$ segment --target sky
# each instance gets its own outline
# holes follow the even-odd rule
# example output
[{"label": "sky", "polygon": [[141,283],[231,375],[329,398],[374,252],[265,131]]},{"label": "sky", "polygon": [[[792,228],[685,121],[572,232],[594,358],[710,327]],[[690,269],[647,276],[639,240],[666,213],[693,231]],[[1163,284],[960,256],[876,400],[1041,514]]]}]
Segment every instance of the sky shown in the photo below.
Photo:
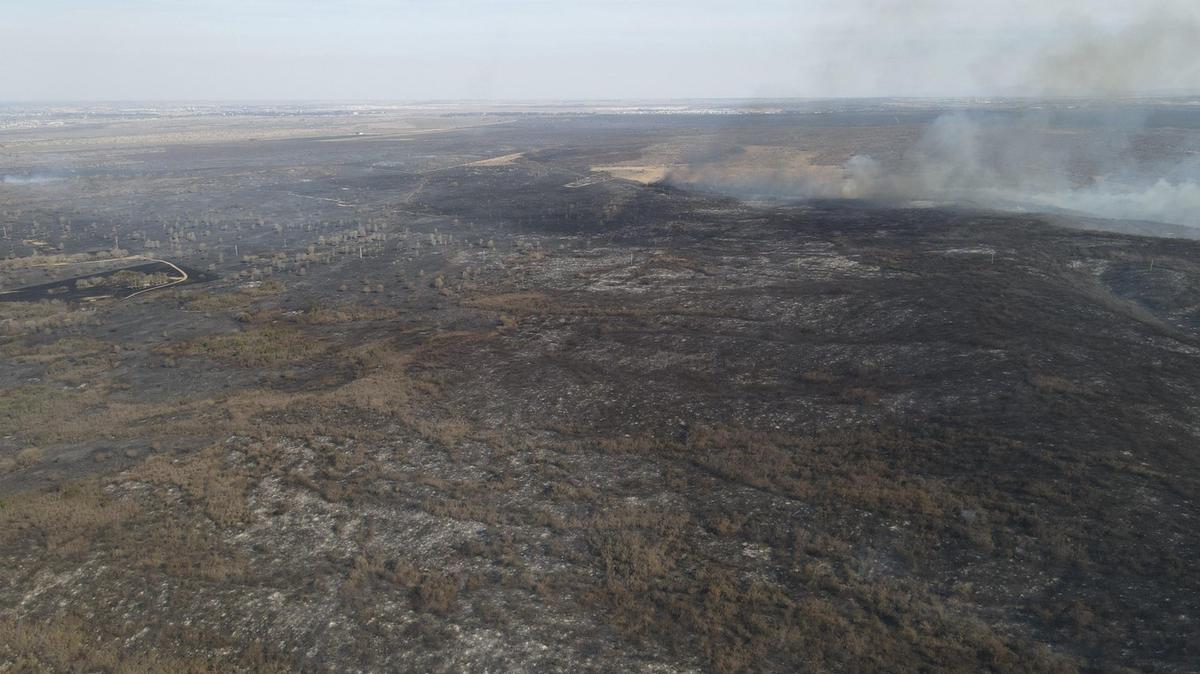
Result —
[{"label": "sky", "polygon": [[567,100],[706,98],[1039,95],[1050,93],[1079,94],[1200,93],[1200,3],[1196,0],[465,0],[0,0],[0,101],[261,100]]}]

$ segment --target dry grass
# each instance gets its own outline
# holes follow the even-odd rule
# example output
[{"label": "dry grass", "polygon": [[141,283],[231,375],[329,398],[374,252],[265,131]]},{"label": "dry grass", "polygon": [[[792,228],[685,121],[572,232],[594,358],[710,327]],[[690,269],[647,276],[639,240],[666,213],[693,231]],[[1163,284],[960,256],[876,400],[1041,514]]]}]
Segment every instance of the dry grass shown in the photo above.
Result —
[{"label": "dry grass", "polygon": [[7,672],[111,672],[117,674],[218,674],[224,672],[261,672],[270,674],[294,671],[289,663],[277,657],[268,656],[262,645],[254,644],[233,657],[211,657],[175,655],[166,648],[146,647],[131,650],[123,644],[123,639],[114,638],[90,622],[80,618],[68,617],[60,620],[40,622],[0,619],[0,662]]},{"label": "dry grass", "polygon": [[60,300],[48,300],[39,302],[0,302],[0,320],[15,320],[43,318],[58,315],[70,311],[70,305]]},{"label": "dry grass", "polygon": [[33,438],[44,437],[47,432],[53,432],[52,426],[60,425],[64,420],[75,418],[87,401],[97,398],[95,394],[45,385],[28,385],[0,391],[0,435],[13,435]]},{"label": "dry grass", "polygon": [[100,376],[112,368],[118,360],[114,344],[87,337],[66,337],[47,343],[22,344],[20,340],[0,347],[0,352],[17,362],[43,366],[46,376],[57,381],[74,384],[85,383],[94,384]]},{"label": "dry grass", "polygon": [[215,311],[237,309],[247,309],[255,302],[267,297],[273,296],[283,293],[286,289],[286,285],[279,281],[267,281],[255,286],[238,289],[234,291],[221,293],[205,292],[186,303],[186,308],[195,311]]},{"label": "dry grass", "polygon": [[179,399],[161,402],[127,403],[112,400],[102,382],[91,385],[83,389],[75,387],[65,388],[59,385],[32,385],[0,391],[0,434],[12,435],[30,444],[46,447],[64,443],[94,442],[99,439],[140,438],[145,439],[210,437],[227,426],[228,413],[212,399],[189,400]]},{"label": "dry grass", "polygon": [[393,308],[379,305],[367,305],[355,303],[344,303],[336,305],[315,305],[307,309],[297,317],[298,322],[309,325],[337,325],[355,322],[384,320],[393,319],[399,316],[399,311]]},{"label": "dry grass", "polygon": [[671,173],[672,167],[668,165],[608,165],[606,166],[594,166],[589,169],[593,172],[605,173],[615,178],[637,182],[643,184],[651,184],[660,182]]},{"label": "dry grass", "polygon": [[[405,351],[397,350],[386,341],[374,342],[340,352],[341,362],[353,371],[350,381],[323,390],[288,392],[257,390],[239,392],[218,405],[228,416],[227,430],[259,437],[279,436],[304,437],[323,435],[338,437],[383,438],[390,434],[389,425],[400,424],[441,447],[452,447],[473,432],[473,428],[461,419],[437,413],[435,403],[441,396],[440,388],[428,378],[414,375],[410,370],[415,364],[428,369],[436,364],[444,351],[475,340],[490,338],[493,333],[435,333],[424,345]],[[372,419],[371,423],[346,424],[346,417],[357,419]]]},{"label": "dry grass", "polygon": [[[0,508],[0,541],[14,546],[31,544],[45,554],[47,563],[70,562],[81,555],[102,553],[116,561],[139,568],[163,570],[172,575],[222,581],[245,576],[249,569],[248,562],[227,550],[205,522],[195,519],[200,516],[218,527],[226,528],[246,524],[252,519],[244,494],[248,474],[223,463],[221,450],[214,447],[179,462],[162,457],[150,458],[120,480],[138,482],[161,487],[147,499],[114,493],[104,481],[94,478],[65,484],[57,490],[24,492],[6,498]],[[182,489],[186,497],[182,512],[172,512],[171,488]]]},{"label": "dry grass", "polygon": [[225,464],[223,450],[218,446],[212,446],[184,461],[166,455],[149,458],[130,473],[132,479],[180,487],[203,511],[205,515],[220,527],[228,527],[246,523],[252,520],[252,513],[247,503],[245,494],[248,484],[246,477]]},{"label": "dry grass", "polygon": [[0,302],[0,335],[25,335],[51,332],[68,327],[94,324],[97,319],[94,311],[75,308],[59,300],[36,302]]},{"label": "dry grass", "polygon": [[[678,309],[672,311],[622,306],[604,306],[563,301],[541,292],[522,291],[485,294],[480,294],[464,299],[461,304],[469,307],[519,316],[538,315],[561,315],[594,317],[660,318],[664,316],[683,316],[717,318],[738,318],[742,317],[736,310]],[[656,263],[648,263],[642,271],[649,271]],[[678,264],[669,259],[663,265]]]},{"label": "dry grass", "polygon": [[[605,494],[562,482],[567,473],[535,467],[534,481],[556,485],[535,502],[513,500],[526,476],[505,481],[454,481],[431,476],[407,482],[430,489],[419,507],[433,516],[484,523],[494,529],[512,525],[553,529],[559,556],[573,565],[573,573],[536,577],[523,570],[519,544],[499,541],[476,551],[500,561],[504,570],[485,579],[365,553],[356,558],[337,591],[346,604],[366,612],[374,595],[391,588],[403,588],[415,609],[440,617],[455,612],[481,582],[525,588],[543,598],[574,597],[572,609],[600,616],[628,641],[689,658],[698,653],[706,669],[719,672],[780,670],[802,663],[814,670],[876,671],[890,667],[913,669],[931,663],[965,672],[985,661],[998,671],[1075,671],[1075,662],[998,633],[915,585],[855,574],[852,542],[793,529],[771,534],[730,510],[698,514],[672,507],[610,500]],[[6,542],[36,541],[63,562],[97,550],[142,569],[200,582],[240,582],[253,575],[251,562],[229,551],[211,531],[237,532],[255,519],[245,501],[248,486],[270,474],[336,503],[371,498],[371,486],[391,474],[368,454],[310,442],[315,466],[299,471],[266,442],[244,449],[244,461],[217,445],[185,458],[154,457],[137,466],[123,479],[155,488],[146,504],[111,495],[94,481],[54,493],[24,496],[0,509],[0,531],[9,532]],[[952,489],[935,481],[909,481],[883,457],[912,450],[917,441],[897,432],[803,438],[729,427],[692,427],[684,440],[640,436],[601,443],[605,452],[651,452],[655,460],[675,458],[700,468],[698,486],[712,477],[805,499],[805,503],[934,520],[956,516],[963,506]],[[729,562],[703,553],[702,538],[714,535],[736,542],[746,536],[768,536],[770,554],[786,571],[778,578],[743,574]],[[361,350],[359,387],[392,389],[406,366],[412,356],[376,343]],[[347,404],[366,391],[353,388],[300,397],[278,394],[242,419],[246,423],[304,400],[325,408],[342,395]],[[412,404],[413,388],[403,385],[376,399],[381,408]],[[444,440],[459,443],[469,427],[460,423]],[[544,507],[583,507],[562,518]],[[685,490],[691,482],[665,481]],[[176,492],[182,500],[160,500]]]},{"label": "dry grass", "polygon": [[136,505],[107,495],[96,480],[65,485],[53,492],[25,492],[6,498],[0,512],[0,541],[13,546],[17,540],[33,537],[48,554],[60,557],[72,557],[90,548],[93,540],[105,536],[112,527],[119,527],[141,511]]},{"label": "dry grass", "polygon": [[[606,451],[647,453],[659,459],[674,457],[701,467],[708,475],[674,485],[674,489],[718,490],[732,482],[791,497],[817,511],[822,531],[833,531],[846,540],[807,532],[802,525],[748,525],[745,511],[714,501],[703,517],[658,506],[619,504],[592,518],[574,521],[588,545],[587,563],[596,569],[596,583],[582,591],[586,602],[635,643],[663,645],[676,654],[701,653],[705,668],[717,672],[792,670],[800,662],[810,671],[909,671],[931,666],[952,671],[971,671],[984,663],[997,671],[1077,671],[1076,661],[1001,633],[957,609],[904,575],[864,576],[857,571],[854,527],[833,525],[848,512],[909,519],[936,530],[953,530],[968,499],[951,485],[933,479],[913,479],[888,459],[922,452],[921,441],[897,432],[841,434],[801,438],[737,428],[691,427],[685,441],[642,436],[617,439],[600,445]],[[697,553],[707,535],[734,540],[766,536],[764,551],[785,571],[779,577],[741,574],[728,560]]]},{"label": "dry grass", "polygon": [[648,454],[683,457],[722,479],[794,498],[856,505],[883,511],[929,515],[958,512],[963,503],[957,489],[940,480],[910,478],[896,462],[900,458],[932,452],[952,451],[953,445],[933,438],[920,438],[895,429],[833,433],[812,437],[773,433],[738,427],[697,425],[689,427],[686,440],[668,439],[650,435],[621,436],[593,441],[604,452]]},{"label": "dry grass", "polygon": [[819,369],[803,373],[800,377],[803,381],[816,384],[833,384],[837,379],[833,373],[827,369]]},{"label": "dry grass", "polygon": [[519,159],[524,156],[524,152],[514,153],[468,163],[467,166],[476,167],[489,167],[510,165]]},{"label": "dry grass", "polygon": [[250,327],[233,333],[211,335],[163,348],[159,352],[171,356],[203,357],[245,368],[271,368],[305,361],[325,351],[327,347],[323,342],[296,329],[282,326]]},{"label": "dry grass", "polygon": [[472,298],[464,302],[466,305],[485,310],[511,312],[526,314],[537,314],[550,313],[556,308],[554,303],[548,295],[538,292],[517,292],[486,295]]},{"label": "dry grass", "polygon": [[127,255],[126,251],[100,251],[69,254],[34,255],[0,260],[0,271],[7,271],[49,266],[65,266],[82,263],[91,263],[108,260],[117,260]]},{"label": "dry grass", "polygon": [[93,628],[83,621],[75,619],[39,624],[0,618],[0,663],[9,672],[139,672],[169,674],[188,672],[219,672],[203,659],[193,660],[160,653],[128,653],[116,643],[104,640]]}]

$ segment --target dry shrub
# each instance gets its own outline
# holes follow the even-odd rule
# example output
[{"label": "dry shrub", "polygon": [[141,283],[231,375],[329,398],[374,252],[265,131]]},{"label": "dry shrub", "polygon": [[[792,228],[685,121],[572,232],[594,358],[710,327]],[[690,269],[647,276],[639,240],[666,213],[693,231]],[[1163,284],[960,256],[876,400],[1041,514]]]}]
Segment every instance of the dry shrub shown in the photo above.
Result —
[{"label": "dry shrub", "polygon": [[603,513],[589,523],[585,533],[599,574],[597,585],[584,593],[585,601],[601,608],[609,621],[628,637],[638,641],[663,643],[675,652],[700,651],[713,671],[771,670],[769,656],[783,646],[790,648],[786,607],[793,602],[781,589],[755,581],[741,581],[734,572],[704,561],[684,561],[691,546],[687,538],[694,525],[687,516],[646,507],[626,506]]},{"label": "dry shrub", "polygon": [[45,456],[44,450],[37,447],[28,447],[19,451],[15,458],[15,463],[18,468],[27,468],[40,463],[44,460]]},{"label": "dry shrub", "polygon": [[440,615],[444,615],[450,612],[462,586],[462,580],[457,575],[440,572],[431,572],[423,575],[413,589],[413,596],[414,604],[417,609]]},{"label": "dry shrub", "polygon": [[619,529],[615,531],[593,536],[590,542],[603,570],[605,581],[610,590],[622,592],[642,592],[648,590],[650,580],[663,575],[675,565],[668,553],[667,543],[645,533],[634,530]]},{"label": "dry shrub", "polygon": [[942,452],[951,449],[938,440],[917,438],[896,430],[837,432],[814,436],[797,436],[730,426],[695,425],[688,428],[683,440],[647,434],[597,439],[594,444],[604,452],[658,454],[684,457],[716,477],[794,498],[855,503],[865,507],[926,515],[956,512],[957,496],[941,480],[908,476],[894,463],[900,457],[927,452]]},{"label": "dry shrub", "polygon": [[470,434],[472,426],[463,420],[453,419],[427,421],[419,418],[413,418],[409,425],[423,437],[431,442],[447,448],[453,448],[462,440]]},{"label": "dry shrub", "polygon": [[[680,655],[700,654],[705,667],[718,672],[803,670],[820,671],[909,671],[931,666],[949,671],[972,671],[984,666],[1000,671],[1076,671],[1077,663],[953,611],[919,581],[902,575],[874,573],[860,562],[854,528],[862,511],[912,519],[920,545],[943,544],[947,533],[962,530],[963,495],[944,480],[913,473],[914,463],[929,455],[942,455],[963,445],[1000,441],[983,436],[913,436],[894,428],[798,436],[734,427],[689,426],[683,437],[627,436],[598,443],[605,451],[649,453],[659,460],[684,460],[714,478],[800,499],[821,518],[847,518],[844,541],[819,530],[797,530],[792,539],[758,523],[732,518],[745,512],[714,506],[692,520],[688,515],[664,513],[648,506],[612,510],[594,520],[578,522],[590,554],[580,560],[594,568],[595,582],[580,594],[629,640],[657,645]],[[734,560],[696,552],[708,549],[703,540],[709,537],[752,539],[765,536],[774,562],[780,554],[781,575],[749,575]],[[990,545],[990,528],[980,517],[964,535]],[[822,527],[840,532],[838,525],[822,520]]]},{"label": "dry shrub", "polygon": [[826,565],[806,564],[814,569],[797,578],[804,584],[790,588],[765,579],[744,575],[709,558],[686,560],[689,543],[654,540],[645,534],[625,531],[608,537],[598,553],[602,581],[584,595],[585,601],[602,609],[604,617],[630,640],[661,644],[678,655],[700,654],[711,672],[792,671],[803,662],[803,671],[915,671],[933,664],[947,671],[974,671],[981,665],[1000,671],[1076,672],[1073,660],[1005,638],[980,622],[947,611],[938,598],[886,580],[866,582]]},{"label": "dry shrub", "polygon": [[451,611],[464,585],[464,580],[459,574],[437,571],[423,571],[407,560],[386,560],[376,554],[369,553],[356,556],[349,572],[339,591],[343,600],[358,603],[367,600],[377,582],[383,582],[409,590],[414,609],[438,615],[446,615]]}]

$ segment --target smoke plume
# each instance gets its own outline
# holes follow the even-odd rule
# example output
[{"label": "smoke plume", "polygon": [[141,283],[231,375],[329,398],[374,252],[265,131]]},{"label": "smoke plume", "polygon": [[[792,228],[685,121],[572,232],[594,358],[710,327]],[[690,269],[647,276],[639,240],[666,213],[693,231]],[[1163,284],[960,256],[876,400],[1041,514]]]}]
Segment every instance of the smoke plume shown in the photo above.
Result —
[{"label": "smoke plume", "polygon": [[1070,27],[1071,39],[1048,46],[1033,63],[1029,78],[1034,94],[1080,97],[1117,97],[1141,94],[1181,93],[1194,94],[1200,90],[1200,18],[1197,11],[1171,10],[1162,5],[1150,10],[1136,22],[1120,31],[1106,32],[1086,24]]},{"label": "smoke plume", "polygon": [[[737,154],[673,172],[671,180],[748,195],[792,197],[833,197],[950,202],[1022,210],[1068,210],[1104,218],[1155,221],[1200,228],[1200,96],[1193,103],[1134,98],[1163,93],[1200,95],[1200,9],[1167,11],[1160,6],[1117,32],[1084,26],[1066,28],[1058,33],[1070,36],[1036,51],[1027,70],[1026,92],[1036,96],[1020,102],[946,113],[927,126],[919,138],[899,152],[874,156],[869,149],[833,166],[810,162],[811,152],[795,152],[796,158],[765,157],[756,167]],[[1164,111],[1187,121],[1182,124],[1154,121]]]},{"label": "smoke plume", "polygon": [[1041,114],[1025,113],[1012,122],[990,120],[984,116],[959,113],[939,117],[896,166],[886,169],[870,157],[855,157],[846,164],[843,196],[894,199],[922,199],[959,202],[1004,208],[1075,211],[1104,218],[1157,221],[1200,228],[1200,155],[1174,152],[1167,157],[1146,156],[1158,150],[1139,123],[1139,114],[1108,113],[1101,129],[1077,131],[1066,123]]}]

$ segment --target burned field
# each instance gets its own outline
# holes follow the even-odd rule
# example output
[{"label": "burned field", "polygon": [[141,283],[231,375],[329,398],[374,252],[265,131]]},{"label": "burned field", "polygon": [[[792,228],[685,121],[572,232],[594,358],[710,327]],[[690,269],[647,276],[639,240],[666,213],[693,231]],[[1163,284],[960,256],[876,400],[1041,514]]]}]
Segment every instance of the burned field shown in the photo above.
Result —
[{"label": "burned field", "polygon": [[[650,153],[705,137],[774,134],[838,139],[849,128],[881,145],[903,144],[911,128],[863,113],[814,121],[570,115],[372,124],[365,138],[345,119],[309,138],[305,122],[288,138],[84,148],[93,176],[6,192],[5,288],[31,285],[35,240],[75,263],[116,247],[195,271],[195,281],[125,298],[0,302],[0,669],[96,670],[945,671],[1190,671],[1200,656],[1197,508],[1200,364],[1200,242],[1068,229],[1039,216],[845,201],[755,204],[698,190],[628,179],[592,167],[641,166]],[[68,139],[21,139],[18,170],[31,173]]]}]

